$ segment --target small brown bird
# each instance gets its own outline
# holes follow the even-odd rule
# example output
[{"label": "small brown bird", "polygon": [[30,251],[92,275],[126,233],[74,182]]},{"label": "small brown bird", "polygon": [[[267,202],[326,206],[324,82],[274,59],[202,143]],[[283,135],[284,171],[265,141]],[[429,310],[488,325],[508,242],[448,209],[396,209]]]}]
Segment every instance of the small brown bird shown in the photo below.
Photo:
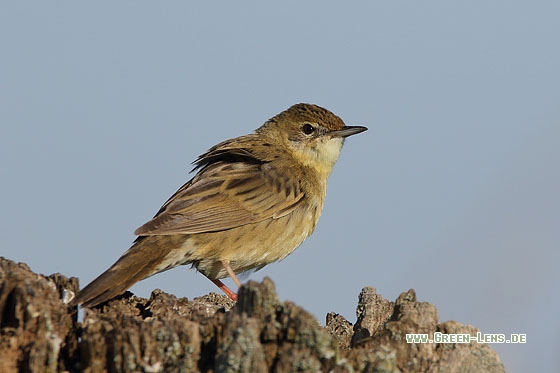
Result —
[{"label": "small brown bird", "polygon": [[253,269],[257,270],[290,254],[313,232],[321,213],[326,193],[327,180],[338,157],[346,137],[365,131],[366,127],[345,125],[340,118],[324,108],[309,104],[296,104],[266,122],[254,133],[225,141],[211,148],[194,162],[197,174],[170,197],[153,218],[134,232],[138,237],[130,248],[106,271],[88,285],[71,301],[72,305],[81,304],[85,307],[92,307],[121,294],[138,281],[180,265],[190,264],[213,282],[234,301],[238,296],[219,280],[229,276],[240,286],[237,274]]}]

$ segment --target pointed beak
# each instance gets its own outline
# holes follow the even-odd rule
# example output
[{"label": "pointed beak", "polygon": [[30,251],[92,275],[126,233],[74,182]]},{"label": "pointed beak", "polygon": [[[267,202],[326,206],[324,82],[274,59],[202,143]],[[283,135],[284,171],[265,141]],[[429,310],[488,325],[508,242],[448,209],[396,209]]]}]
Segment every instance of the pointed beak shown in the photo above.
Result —
[{"label": "pointed beak", "polygon": [[329,132],[329,135],[333,137],[340,137],[345,138],[365,131],[369,128],[361,126],[360,126],[346,126],[339,130]]}]

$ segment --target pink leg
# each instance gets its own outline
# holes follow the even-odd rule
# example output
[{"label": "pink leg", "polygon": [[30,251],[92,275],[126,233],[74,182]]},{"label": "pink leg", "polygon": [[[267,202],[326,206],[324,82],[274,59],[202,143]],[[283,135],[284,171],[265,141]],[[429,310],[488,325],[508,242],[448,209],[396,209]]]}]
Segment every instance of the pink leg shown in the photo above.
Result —
[{"label": "pink leg", "polygon": [[[237,294],[227,287],[223,282],[218,279],[211,279],[211,281],[223,291],[228,297],[234,301],[237,301]],[[225,268],[230,276],[234,281],[237,285],[239,288],[241,285],[240,281],[237,277],[235,273],[231,267],[230,266],[228,261],[221,261],[222,266]]]},{"label": "pink leg", "polygon": [[237,294],[227,287],[223,282],[218,279],[214,279],[216,280],[211,280],[214,284],[220,288],[231,300],[236,301],[237,301]]},{"label": "pink leg", "polygon": [[221,261],[222,266],[225,268],[230,276],[234,281],[238,287],[238,288],[242,286],[241,285],[240,281],[230,266],[228,261]]}]

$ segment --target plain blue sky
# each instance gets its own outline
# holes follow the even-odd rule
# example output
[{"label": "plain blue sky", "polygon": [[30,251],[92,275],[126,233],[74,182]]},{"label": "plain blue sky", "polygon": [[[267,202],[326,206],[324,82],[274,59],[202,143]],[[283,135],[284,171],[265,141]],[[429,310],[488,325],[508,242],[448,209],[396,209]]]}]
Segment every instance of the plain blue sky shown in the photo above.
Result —
[{"label": "plain blue sky", "polygon": [[[374,285],[384,297],[394,300],[400,293],[414,287],[420,299],[436,304],[442,319],[477,325],[483,333],[527,333],[527,345],[494,345],[510,372],[559,370],[559,332],[560,152],[560,3],[556,1],[425,1],[398,1],[348,3],[323,1],[264,3],[109,2],[90,4],[71,2],[3,2],[0,6],[0,172],[1,178],[0,255],[29,264],[36,272],[80,277],[82,287],[113,263],[132,244],[134,229],[149,219],[169,196],[189,178],[190,162],[216,142],[251,132],[270,117],[297,102],[317,103],[340,115],[348,125],[366,125],[371,130],[349,139],[330,179],[326,204],[316,232],[292,256],[247,277],[256,280],[271,276],[282,300],[293,300],[323,321],[326,313],[334,310],[354,322],[357,296],[363,286]],[[147,297],[154,288],[191,298],[217,289],[207,279],[184,266],[151,278],[131,288],[138,295]]]}]

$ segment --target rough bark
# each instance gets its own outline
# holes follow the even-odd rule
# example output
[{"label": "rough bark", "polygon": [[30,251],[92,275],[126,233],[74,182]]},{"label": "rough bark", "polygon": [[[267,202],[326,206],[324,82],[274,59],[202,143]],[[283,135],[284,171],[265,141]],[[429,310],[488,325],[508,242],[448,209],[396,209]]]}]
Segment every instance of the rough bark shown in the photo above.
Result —
[{"label": "rough bark", "polygon": [[403,293],[394,303],[384,299],[371,287],[364,288],[359,296],[355,326],[339,315],[328,313],[325,328],[305,310],[289,301],[279,302],[272,281],[266,278],[261,284],[250,281],[240,289],[238,302],[234,303],[224,296],[213,293],[190,301],[155,290],[149,299],[138,298],[129,293],[93,309],[85,309],[83,322],[78,322],[76,309],[65,304],[78,289],[78,280],[57,274],[48,277],[35,274],[25,265],[0,258],[0,372],[199,372],[285,372],[300,371],[323,372],[503,372],[504,368],[497,354],[487,344],[471,343],[462,344],[406,343],[406,333],[427,333],[432,337],[435,332],[476,334],[479,329],[453,321],[438,323],[437,309],[432,304],[417,301],[414,290]]}]

